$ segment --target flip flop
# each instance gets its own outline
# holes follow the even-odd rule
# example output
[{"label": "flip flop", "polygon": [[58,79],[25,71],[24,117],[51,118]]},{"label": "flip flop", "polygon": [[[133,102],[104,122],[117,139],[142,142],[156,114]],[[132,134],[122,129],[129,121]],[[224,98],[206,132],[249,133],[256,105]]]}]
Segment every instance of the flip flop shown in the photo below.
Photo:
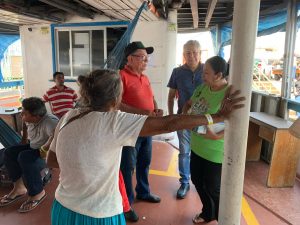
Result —
[{"label": "flip flop", "polygon": [[[18,210],[19,213],[23,213],[28,212],[34,209],[46,198],[47,194],[45,194],[41,199],[37,200],[26,200],[21,206]],[[31,206],[27,209],[26,210],[26,206]]]},{"label": "flip flop", "polygon": [[13,198],[12,198],[7,195],[3,196],[0,201],[0,207],[3,207],[11,204],[24,197],[27,194],[20,194],[22,195],[18,195]]}]

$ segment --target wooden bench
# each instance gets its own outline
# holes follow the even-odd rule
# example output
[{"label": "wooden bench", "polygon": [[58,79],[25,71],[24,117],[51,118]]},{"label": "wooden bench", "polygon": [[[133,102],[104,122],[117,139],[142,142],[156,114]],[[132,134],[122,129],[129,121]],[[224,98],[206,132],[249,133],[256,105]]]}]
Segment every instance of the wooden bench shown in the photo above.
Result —
[{"label": "wooden bench", "polygon": [[300,155],[300,140],[291,135],[288,130],[292,123],[284,119],[261,112],[251,112],[250,114],[248,135],[247,154],[247,161],[258,161],[260,158],[262,142],[262,138],[273,145],[267,182],[267,187],[291,187],[294,185],[298,163]]}]

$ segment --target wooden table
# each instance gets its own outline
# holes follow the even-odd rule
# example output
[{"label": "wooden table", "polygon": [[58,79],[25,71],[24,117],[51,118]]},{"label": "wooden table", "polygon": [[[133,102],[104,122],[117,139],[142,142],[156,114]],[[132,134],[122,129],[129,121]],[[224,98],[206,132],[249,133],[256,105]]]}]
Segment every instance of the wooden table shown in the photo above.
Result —
[{"label": "wooden table", "polygon": [[288,130],[292,123],[292,122],[261,112],[251,112],[250,114],[248,135],[247,154],[247,161],[257,161],[260,159],[262,140],[263,139],[273,144],[272,157],[271,155],[270,166],[267,181],[267,187],[291,187],[294,185],[298,163],[300,155],[300,140],[291,135]]}]

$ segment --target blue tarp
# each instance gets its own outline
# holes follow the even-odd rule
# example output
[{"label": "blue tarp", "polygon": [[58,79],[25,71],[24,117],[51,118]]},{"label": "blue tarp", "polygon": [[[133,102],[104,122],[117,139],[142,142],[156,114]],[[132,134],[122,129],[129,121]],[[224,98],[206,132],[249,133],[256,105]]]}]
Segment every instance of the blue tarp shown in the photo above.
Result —
[{"label": "blue tarp", "polygon": [[[265,15],[259,17],[258,28],[258,32],[257,36],[259,37],[260,36],[269,35],[276,32],[285,31],[286,26],[287,14],[287,8],[283,8],[280,10],[275,12],[271,12]],[[224,23],[223,25],[219,26],[220,38],[220,49],[218,49],[218,55],[223,56],[223,50],[224,46],[231,44],[232,28],[232,22],[227,22],[229,23]],[[216,50],[216,28],[213,28],[210,30],[213,41],[214,47]],[[300,3],[297,3],[298,14],[297,29],[299,29],[300,25],[300,18],[299,13],[300,7]]]},{"label": "blue tarp", "polygon": [[[0,62],[1,62],[4,56],[4,54],[7,49],[11,44],[21,38],[20,37],[19,35],[10,35],[0,34]],[[2,75],[1,66],[0,69],[0,85],[3,81],[4,83],[3,73]]]}]

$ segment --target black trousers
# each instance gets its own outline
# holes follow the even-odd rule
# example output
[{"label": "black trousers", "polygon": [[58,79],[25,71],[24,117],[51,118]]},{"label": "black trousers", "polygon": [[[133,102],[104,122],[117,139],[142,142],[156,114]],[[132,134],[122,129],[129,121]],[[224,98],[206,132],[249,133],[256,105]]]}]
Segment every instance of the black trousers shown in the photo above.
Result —
[{"label": "black trousers", "polygon": [[214,220],[218,220],[219,205],[220,193],[221,175],[222,165],[221,163],[215,163],[207,160],[197,155],[191,151],[191,161],[190,165],[191,175],[191,179],[200,197],[203,207],[200,216],[207,222]]},{"label": "black trousers", "polygon": [[29,196],[33,196],[39,194],[43,189],[43,184],[40,172],[42,169],[46,167],[46,163],[40,156],[39,150],[30,148],[29,144],[24,145],[19,145],[10,147],[5,149],[4,156],[4,164],[8,171],[8,173],[13,182],[15,182],[22,177],[25,185],[27,189]]}]

